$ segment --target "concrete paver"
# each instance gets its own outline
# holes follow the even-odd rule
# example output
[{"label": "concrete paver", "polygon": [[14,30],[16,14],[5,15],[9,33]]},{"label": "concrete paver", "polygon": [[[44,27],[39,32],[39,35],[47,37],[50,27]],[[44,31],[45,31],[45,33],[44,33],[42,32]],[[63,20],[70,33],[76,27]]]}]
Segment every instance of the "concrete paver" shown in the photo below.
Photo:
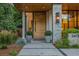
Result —
[{"label": "concrete paver", "polygon": [[62,53],[63,52],[68,56],[79,56],[79,49],[61,49]]},{"label": "concrete paver", "polygon": [[57,49],[51,44],[53,43],[46,43],[40,42],[42,43],[32,43],[26,44],[23,48],[19,53],[18,56],[62,56],[63,54]]}]

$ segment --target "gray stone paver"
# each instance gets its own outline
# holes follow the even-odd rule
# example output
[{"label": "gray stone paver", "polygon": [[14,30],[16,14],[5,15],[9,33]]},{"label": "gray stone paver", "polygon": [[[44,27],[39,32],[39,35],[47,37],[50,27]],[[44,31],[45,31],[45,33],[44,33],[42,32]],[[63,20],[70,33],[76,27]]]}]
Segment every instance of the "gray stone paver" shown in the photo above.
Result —
[{"label": "gray stone paver", "polygon": [[56,48],[51,44],[53,43],[37,43],[39,44],[36,43],[34,44],[28,44],[23,47],[24,48]]},{"label": "gray stone paver", "polygon": [[58,50],[54,49],[22,49],[20,53],[19,54],[20,56],[24,55],[22,56],[62,56],[62,55]]},{"label": "gray stone paver", "polygon": [[68,56],[79,56],[79,49],[61,49],[61,51],[62,51]]},{"label": "gray stone paver", "polygon": [[19,53],[18,56],[62,56],[63,54],[62,53],[58,51],[59,50],[55,48],[52,44],[53,43],[29,43],[28,45],[27,43]]}]

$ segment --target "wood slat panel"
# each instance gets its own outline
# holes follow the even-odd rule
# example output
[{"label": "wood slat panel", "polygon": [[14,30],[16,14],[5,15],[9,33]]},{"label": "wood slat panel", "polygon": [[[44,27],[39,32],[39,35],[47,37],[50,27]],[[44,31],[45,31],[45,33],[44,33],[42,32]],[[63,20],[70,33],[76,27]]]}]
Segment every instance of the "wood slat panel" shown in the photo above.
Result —
[{"label": "wood slat panel", "polygon": [[39,4],[35,3],[18,3],[14,4],[15,6],[18,10],[31,11],[46,11],[52,8],[52,4],[46,3],[37,3]]},{"label": "wood slat panel", "polygon": [[66,4],[62,4],[62,10],[79,10],[79,3],[64,3]]}]

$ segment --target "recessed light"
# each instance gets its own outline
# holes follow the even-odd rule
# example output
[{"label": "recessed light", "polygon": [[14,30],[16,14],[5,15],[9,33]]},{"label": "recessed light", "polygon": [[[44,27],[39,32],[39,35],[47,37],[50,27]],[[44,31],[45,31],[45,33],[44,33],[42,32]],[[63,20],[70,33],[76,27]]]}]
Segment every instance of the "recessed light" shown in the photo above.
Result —
[{"label": "recessed light", "polygon": [[27,9],[29,7],[26,6],[25,8]]},{"label": "recessed light", "polygon": [[43,6],[42,8],[44,9],[46,7]]}]

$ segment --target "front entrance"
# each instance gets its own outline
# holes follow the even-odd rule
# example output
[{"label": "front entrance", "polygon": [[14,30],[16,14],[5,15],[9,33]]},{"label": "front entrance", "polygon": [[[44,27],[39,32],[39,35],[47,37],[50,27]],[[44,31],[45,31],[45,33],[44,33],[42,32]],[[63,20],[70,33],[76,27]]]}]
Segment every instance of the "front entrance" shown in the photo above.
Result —
[{"label": "front entrance", "polygon": [[34,25],[33,34],[33,38],[39,40],[40,40],[44,39],[44,35],[46,22],[45,23],[46,19],[46,13],[44,12],[34,12]]}]

